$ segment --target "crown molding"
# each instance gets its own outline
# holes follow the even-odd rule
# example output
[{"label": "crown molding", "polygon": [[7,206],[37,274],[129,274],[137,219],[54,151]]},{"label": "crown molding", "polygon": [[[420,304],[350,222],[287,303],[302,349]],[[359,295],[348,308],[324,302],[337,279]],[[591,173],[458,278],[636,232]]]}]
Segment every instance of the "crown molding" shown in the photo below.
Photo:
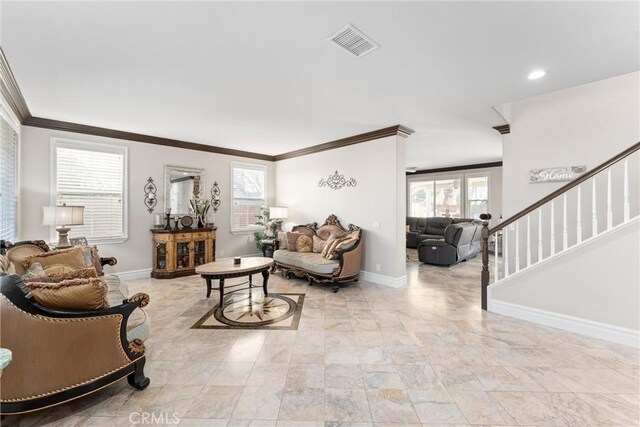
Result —
[{"label": "crown molding", "polygon": [[454,172],[467,170],[478,169],[490,168],[495,167],[503,167],[503,161],[498,161],[494,162],[485,163],[464,165],[458,166],[448,167],[429,169],[417,170],[414,172],[407,172],[406,175],[407,177],[424,174],[440,173],[447,172]]},{"label": "crown molding", "polygon": [[414,133],[414,130],[402,125],[393,126],[364,133],[305,148],[281,154],[275,156],[275,160],[278,161],[325,151],[344,147],[373,140],[391,136],[398,136],[407,137]]},{"label": "crown molding", "polygon": [[0,75],[2,95],[6,99],[14,113],[24,126],[28,126],[118,139],[151,144],[227,155],[269,161],[277,161],[352,145],[390,136],[396,136],[407,137],[414,133],[414,130],[402,125],[397,125],[340,139],[294,151],[283,153],[275,156],[179,140],[106,128],[32,116],[2,49],[0,46]]},{"label": "crown molding", "polygon": [[86,125],[43,118],[29,116],[22,125],[62,131],[78,133],[145,143],[178,148],[194,150],[213,153],[270,161],[274,161],[274,156],[246,151],[231,149],[203,144],[190,142],[135,133]]},{"label": "crown molding", "polygon": [[9,65],[3,50],[0,46],[0,90],[2,95],[9,105],[9,106],[20,122],[24,122],[25,119],[31,115],[25,100],[20,90],[14,75]]},{"label": "crown molding", "polygon": [[509,124],[505,124],[505,125],[494,126],[493,129],[497,131],[501,134],[509,134],[510,132],[510,126]]}]

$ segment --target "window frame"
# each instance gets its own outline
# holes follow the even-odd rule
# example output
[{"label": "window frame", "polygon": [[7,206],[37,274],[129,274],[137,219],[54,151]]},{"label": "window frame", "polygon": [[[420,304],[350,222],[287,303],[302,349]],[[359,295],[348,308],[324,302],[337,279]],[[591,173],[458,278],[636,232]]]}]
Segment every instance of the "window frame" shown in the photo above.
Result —
[{"label": "window frame", "polygon": [[231,234],[250,234],[264,229],[265,228],[257,225],[242,229],[234,229],[233,225],[234,223],[235,202],[234,191],[234,172],[235,168],[243,168],[263,171],[264,175],[263,203],[260,207],[266,207],[267,201],[268,175],[268,169],[266,164],[231,161],[229,170],[230,176],[230,220],[229,226]]},{"label": "window frame", "polygon": [[[50,164],[51,168],[50,187],[50,206],[57,205],[57,147],[105,153],[123,154],[122,209],[123,233],[121,237],[105,239],[86,236],[87,240],[89,244],[120,244],[125,242],[129,239],[128,225],[128,147],[123,145],[109,144],[76,140],[56,137],[52,137],[50,143]],[[55,227],[50,227],[50,241],[55,242],[59,239]]]},{"label": "window frame", "polygon": [[[492,174],[492,170],[480,170],[473,172],[466,172],[462,170],[458,173],[430,173],[422,175],[413,175],[407,177],[407,201],[406,208],[408,213],[411,214],[411,196],[410,192],[411,184],[415,182],[430,181],[434,183],[434,189],[436,181],[455,179],[460,179],[461,203],[461,218],[469,218],[469,213],[468,182],[468,178],[487,177],[488,192],[487,205],[487,209],[490,213],[492,209],[492,187],[491,189]],[[435,190],[434,192],[434,201],[435,199]],[[435,209],[435,201],[434,208]]]},{"label": "window frame", "polygon": [[19,241],[21,233],[21,153],[21,127],[20,122],[17,117],[9,107],[4,97],[0,93],[0,117],[5,120],[16,134],[17,136],[15,162],[15,171],[16,175],[15,179],[16,189],[15,187],[16,207],[15,230],[14,240]]},{"label": "window frame", "polygon": [[470,207],[470,201],[481,201],[484,199],[470,199],[468,192],[469,188],[468,181],[471,178],[487,178],[487,196],[486,203],[488,212],[491,212],[491,202],[492,198],[491,189],[491,173],[488,171],[484,172],[479,172],[465,173],[464,176],[465,198],[465,217],[469,217]]},{"label": "window frame", "polygon": [[466,192],[466,179],[464,173],[450,173],[448,174],[425,174],[424,178],[419,175],[413,176],[407,178],[407,211],[411,214],[411,196],[410,192],[411,184],[417,182],[433,182],[433,199],[432,203],[434,210],[430,216],[435,217],[437,191],[436,193],[436,185],[438,181],[456,180],[460,180],[460,188],[461,196],[460,205],[461,217],[466,217],[466,204],[465,200]]}]

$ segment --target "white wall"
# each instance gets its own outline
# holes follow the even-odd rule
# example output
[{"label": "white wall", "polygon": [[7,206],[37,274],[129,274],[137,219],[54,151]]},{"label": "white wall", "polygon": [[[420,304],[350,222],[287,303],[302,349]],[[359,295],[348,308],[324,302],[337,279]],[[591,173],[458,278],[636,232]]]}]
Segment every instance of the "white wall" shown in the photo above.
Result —
[{"label": "white wall", "polygon": [[528,170],[548,167],[586,165],[588,170],[607,160],[640,140],[640,72],[636,72],[515,102],[501,108],[511,109],[511,133],[503,136],[503,170],[504,218],[510,216],[560,187],[564,183],[529,184]]},{"label": "white wall", "polygon": [[[276,162],[276,204],[289,207],[289,222],[300,224],[312,222],[322,223],[330,213],[336,214],[346,227],[351,222],[362,228],[364,236],[364,255],[363,270],[370,274],[369,281],[378,279],[385,284],[402,284],[406,279],[405,241],[404,228],[406,208],[405,203],[405,141],[403,137],[393,136],[332,150]],[[353,178],[358,182],[356,187],[344,187],[338,190],[318,186],[319,179],[325,179],[336,171],[348,178]],[[379,222],[379,229],[374,229],[374,222]],[[375,268],[380,265],[380,272]]]},{"label": "white wall", "polygon": [[[596,241],[576,247],[575,251],[550,259],[547,264],[521,273],[491,288],[491,308],[496,307],[500,313],[500,301],[521,306],[572,317],[573,331],[591,334],[598,331],[609,331],[598,337],[620,342],[616,338],[618,327],[635,331],[636,341],[640,325],[640,281],[638,263],[640,256],[640,221],[636,221],[620,229],[602,236]],[[551,322],[552,326],[563,326],[561,321]],[[523,319],[532,320],[525,315],[532,312],[525,309]],[[597,322],[599,327],[594,329],[592,322]]]},{"label": "white wall", "polygon": [[[500,222],[500,217],[502,214],[502,167],[493,167],[489,168],[481,168],[440,173],[415,174],[407,175],[406,179],[407,183],[406,187],[408,193],[409,182],[414,181],[441,179],[460,177],[463,181],[462,191],[466,192],[466,184],[465,177],[474,175],[480,173],[485,173],[489,175],[489,211],[492,215],[491,224],[496,224]],[[463,204],[466,203],[466,197],[461,198]],[[409,195],[407,192],[407,207],[409,204]],[[466,206],[464,206],[462,211],[466,210]]]},{"label": "white wall", "polygon": [[238,161],[268,165],[267,188],[268,205],[274,200],[274,163],[224,155],[148,144],[23,126],[21,146],[21,182],[19,240],[42,239],[50,242],[50,228],[42,226],[42,207],[50,204],[50,182],[51,176],[50,141],[52,137],[127,146],[129,155],[128,186],[128,209],[129,239],[121,244],[100,245],[100,255],[118,257],[118,264],[114,270],[121,272],[151,268],[151,234],[149,230],[153,224],[153,214],[149,214],[144,205],[144,186],[148,178],[152,176],[158,187],[158,204],[154,213],[163,213],[164,199],[164,164],[206,169],[206,192],[211,189],[212,182],[217,180],[222,192],[222,203],[214,218],[217,228],[216,257],[225,257],[258,253],[251,234],[230,234],[230,161]]},{"label": "white wall", "polygon": [[[511,116],[511,133],[503,137],[503,207],[505,219],[550,193],[566,183],[529,184],[529,170],[549,167],[586,165],[589,170],[640,141],[640,71],[511,103],[503,107]],[[509,278],[492,290],[492,298],[531,309],[539,309],[554,313],[551,317],[545,315],[538,319],[555,319],[555,326],[563,327],[563,316],[587,320],[578,327],[587,329],[589,321],[638,330],[638,274],[640,267],[638,252],[638,226],[623,233],[605,237],[590,245],[576,248],[524,273]],[[578,188],[567,193],[566,227],[568,248],[577,243],[577,218],[580,214],[583,240],[592,236],[592,227],[595,223],[598,233],[603,233],[607,227],[607,172],[596,178],[596,222],[593,217],[592,180],[581,185],[581,210],[577,208]],[[552,216],[550,204],[542,209],[542,258],[548,258],[552,252],[550,237],[553,223],[556,253],[562,249],[564,233],[564,204],[562,198],[555,201]],[[526,250],[530,247],[533,263],[538,260],[538,212],[531,217],[531,242],[527,240],[527,218],[519,222],[520,268],[526,265]],[[623,223],[623,162],[612,167],[612,222],[614,226]],[[628,158],[630,206],[631,219],[640,213],[640,157],[637,153]],[[515,228],[509,227],[509,249],[510,271],[515,272]]]}]

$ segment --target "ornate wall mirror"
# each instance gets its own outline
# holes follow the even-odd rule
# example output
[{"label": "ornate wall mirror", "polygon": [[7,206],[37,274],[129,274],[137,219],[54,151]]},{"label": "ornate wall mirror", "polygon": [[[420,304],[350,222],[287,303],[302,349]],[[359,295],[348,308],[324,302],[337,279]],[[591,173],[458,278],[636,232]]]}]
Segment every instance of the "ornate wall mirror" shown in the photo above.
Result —
[{"label": "ornate wall mirror", "polygon": [[190,206],[189,201],[192,198],[195,191],[200,191],[201,197],[207,198],[206,187],[205,170],[200,168],[194,168],[178,166],[165,165],[164,170],[164,187],[165,195],[164,202],[165,212],[171,208],[171,215],[188,215]]}]

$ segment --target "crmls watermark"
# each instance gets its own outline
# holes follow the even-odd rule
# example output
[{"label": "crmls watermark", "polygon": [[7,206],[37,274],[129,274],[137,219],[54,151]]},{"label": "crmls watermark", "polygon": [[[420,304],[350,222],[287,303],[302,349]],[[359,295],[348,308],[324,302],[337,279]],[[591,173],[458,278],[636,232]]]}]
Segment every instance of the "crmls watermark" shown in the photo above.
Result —
[{"label": "crmls watermark", "polygon": [[180,421],[179,414],[178,412],[169,413],[167,412],[132,412],[129,416],[129,423],[137,425],[178,425]]}]

